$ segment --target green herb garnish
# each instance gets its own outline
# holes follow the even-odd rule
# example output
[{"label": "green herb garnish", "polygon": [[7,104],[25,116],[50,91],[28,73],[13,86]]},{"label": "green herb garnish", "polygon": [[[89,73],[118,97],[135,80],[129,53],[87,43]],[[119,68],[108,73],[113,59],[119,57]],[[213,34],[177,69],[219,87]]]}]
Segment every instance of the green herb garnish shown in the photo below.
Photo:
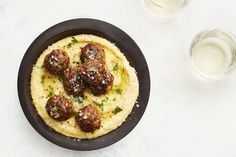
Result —
[{"label": "green herb garnish", "polygon": [[84,98],[80,96],[78,98],[78,102],[79,104],[83,104]]},{"label": "green herb garnish", "polygon": [[87,56],[84,57],[84,62],[86,62],[90,60],[91,59]]},{"label": "green herb garnish", "polygon": [[52,97],[54,95],[53,88],[50,84],[48,87],[49,89],[49,93],[47,97]]},{"label": "green herb garnish", "polygon": [[67,46],[67,48],[71,48],[72,44],[73,43],[69,43]]},{"label": "green herb garnish", "polygon": [[83,105],[84,103],[84,98],[82,96],[78,96],[78,97],[73,96],[72,98],[74,102],[78,102],[78,104]]},{"label": "green herb garnish", "polygon": [[105,103],[110,99],[107,97],[103,99],[102,98],[101,103],[96,103],[97,106],[103,111],[104,111],[104,104],[105,106],[104,102]]},{"label": "green herb garnish", "polygon": [[73,45],[79,42],[78,41],[75,37],[72,37],[71,43],[70,43],[65,47],[69,48],[73,47],[71,46]]},{"label": "green herb garnish", "polygon": [[124,110],[122,109],[121,108],[117,106],[113,111],[114,114],[116,114]]},{"label": "green herb garnish", "polygon": [[50,85],[48,86],[50,90],[53,90],[53,87]]},{"label": "green herb garnish", "polygon": [[48,97],[52,97],[53,96],[53,92],[49,92]]},{"label": "green herb garnish", "polygon": [[108,101],[110,99],[107,97],[103,99],[102,98],[101,103],[104,103]]},{"label": "green herb garnish", "polygon": [[54,106],[52,109],[52,112],[58,112],[59,108],[58,106]]},{"label": "green herb garnish", "polygon": [[120,95],[122,94],[122,89],[118,88],[114,90],[116,91],[115,92]]},{"label": "green herb garnish", "polygon": [[93,101],[100,109],[100,110],[104,111],[104,104],[101,100],[101,103],[99,103],[95,101]]},{"label": "green herb garnish", "polygon": [[102,102],[101,104],[97,104],[98,107],[103,111],[104,111],[104,104]]},{"label": "green herb garnish", "polygon": [[72,42],[73,44],[78,43],[78,40],[74,37],[72,37]]},{"label": "green herb garnish", "polygon": [[113,71],[117,71],[119,68],[118,63],[115,63],[114,67],[113,65]]},{"label": "green herb garnish", "polygon": [[45,79],[45,75],[42,75],[41,78],[41,83],[44,83]]}]

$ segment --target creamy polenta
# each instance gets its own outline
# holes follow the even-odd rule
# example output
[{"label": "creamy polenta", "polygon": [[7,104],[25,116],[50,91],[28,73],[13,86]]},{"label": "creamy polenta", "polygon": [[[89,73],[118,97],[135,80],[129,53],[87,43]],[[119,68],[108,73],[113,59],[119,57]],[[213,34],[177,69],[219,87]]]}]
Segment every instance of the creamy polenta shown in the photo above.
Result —
[{"label": "creamy polenta", "polygon": [[[31,79],[31,94],[34,105],[38,113],[48,126],[52,128],[56,131],[66,136],[84,139],[91,139],[105,134],[119,127],[126,119],[131,112],[134,106],[139,93],[139,85],[135,69],[130,66],[129,63],[125,57],[115,45],[106,39],[92,35],[77,35],[72,37],[68,37],[57,42],[51,45],[41,54],[32,70]],[[83,97],[74,97],[65,93],[63,86],[63,77],[51,74],[44,68],[44,60],[45,56],[55,49],[61,49],[67,52],[70,59],[70,66],[73,67],[81,65],[80,57],[81,47],[82,47],[91,42],[99,45],[104,49],[106,57],[106,68],[111,72],[114,77],[113,87],[107,94],[99,96],[95,96],[88,90],[85,91]],[[79,109],[87,105],[92,104],[98,108],[102,115],[101,122],[101,127],[92,133],[87,133],[82,131],[75,121],[75,116],[70,117],[68,120],[60,122],[53,119],[49,116],[45,108],[48,99],[55,94],[60,94],[70,99],[73,103],[73,109],[75,113],[79,111]]]}]

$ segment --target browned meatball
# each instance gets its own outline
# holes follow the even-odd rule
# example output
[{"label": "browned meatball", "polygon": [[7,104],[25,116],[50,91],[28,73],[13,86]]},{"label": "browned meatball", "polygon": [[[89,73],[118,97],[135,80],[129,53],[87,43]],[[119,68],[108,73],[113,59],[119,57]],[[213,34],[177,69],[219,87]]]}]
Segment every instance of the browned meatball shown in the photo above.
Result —
[{"label": "browned meatball", "polygon": [[70,60],[66,52],[62,50],[58,49],[54,50],[51,53],[47,54],[44,60],[44,62],[45,68],[53,74],[54,74],[58,75],[63,74],[64,70],[66,70],[68,68]]},{"label": "browned meatball", "polygon": [[86,47],[81,48],[81,54],[80,58],[82,62],[83,63],[84,63],[90,60],[95,59],[101,60],[105,65],[105,53],[103,49],[98,45],[93,43],[90,43],[85,46]]},{"label": "browned meatball", "polygon": [[84,80],[90,85],[97,85],[101,82],[103,75],[104,71],[105,73],[105,68],[101,61],[97,60],[98,59],[94,59],[92,60],[91,60],[83,64],[84,71],[82,77],[83,75]]},{"label": "browned meatball", "polygon": [[81,95],[83,90],[86,88],[86,85],[84,81],[83,80],[82,75],[83,71],[83,67],[76,67],[74,68],[69,68],[65,71],[64,76],[64,80],[63,84],[64,88],[67,93],[72,95],[77,96]]},{"label": "browned meatball", "polygon": [[100,128],[101,124],[101,119],[100,114],[97,108],[91,105],[86,105],[88,106],[83,107],[78,113],[75,118],[77,124],[78,124],[82,131],[87,132],[94,132],[95,130]]},{"label": "browned meatball", "polygon": [[106,71],[103,75],[102,81],[97,85],[93,86],[90,86],[91,92],[96,96],[101,95],[106,93],[112,88],[114,77],[109,71]]},{"label": "browned meatball", "polygon": [[72,113],[72,102],[68,99],[61,95],[54,95],[53,97],[49,98],[46,104],[46,110],[49,116],[56,120],[61,121],[67,120],[71,115]]}]

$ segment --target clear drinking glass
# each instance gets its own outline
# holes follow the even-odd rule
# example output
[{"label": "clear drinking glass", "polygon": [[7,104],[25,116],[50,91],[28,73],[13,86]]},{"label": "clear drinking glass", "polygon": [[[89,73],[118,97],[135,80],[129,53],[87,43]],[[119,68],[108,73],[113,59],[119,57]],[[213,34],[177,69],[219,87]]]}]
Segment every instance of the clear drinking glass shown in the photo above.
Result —
[{"label": "clear drinking glass", "polygon": [[224,77],[228,71],[229,72],[234,66],[236,61],[236,41],[233,35],[224,31],[217,29],[213,30],[210,30],[204,31],[198,34],[194,39],[191,46],[191,50],[190,53],[192,64],[197,73],[206,78],[211,79],[218,79]]},{"label": "clear drinking glass", "polygon": [[178,10],[186,4],[187,0],[143,0],[144,3],[151,12],[157,15],[166,16],[173,14],[174,12]]}]

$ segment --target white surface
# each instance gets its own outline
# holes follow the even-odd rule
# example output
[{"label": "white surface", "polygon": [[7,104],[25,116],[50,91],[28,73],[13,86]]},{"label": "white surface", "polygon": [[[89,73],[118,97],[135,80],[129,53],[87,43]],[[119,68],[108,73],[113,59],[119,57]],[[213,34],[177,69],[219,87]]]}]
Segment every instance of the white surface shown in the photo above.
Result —
[{"label": "white surface", "polygon": [[[203,81],[194,76],[189,65],[189,48],[192,38],[199,32],[208,28],[222,28],[236,34],[236,0],[190,0],[189,4],[178,14],[171,18],[163,19],[153,16],[146,11],[139,0],[73,0],[69,1],[61,0],[0,0],[0,61],[1,81],[0,102],[1,106],[0,113],[1,124],[0,135],[0,156],[49,157],[53,156],[58,157],[65,156],[70,157],[74,156],[92,157],[96,156],[111,157],[133,156],[138,157],[148,156],[163,157],[236,157],[236,87],[234,74],[223,80],[211,82]],[[107,21],[119,27],[125,31],[135,40],[142,50],[149,64],[152,82],[151,94],[149,104],[143,118],[134,130],[122,140],[111,146],[100,150],[88,152],[79,152],[63,149],[49,142],[39,135],[29,124],[22,111],[18,100],[16,84],[17,80],[17,74],[20,62],[26,50],[31,43],[42,31],[59,22],[73,18],[81,17],[92,17]]]}]

